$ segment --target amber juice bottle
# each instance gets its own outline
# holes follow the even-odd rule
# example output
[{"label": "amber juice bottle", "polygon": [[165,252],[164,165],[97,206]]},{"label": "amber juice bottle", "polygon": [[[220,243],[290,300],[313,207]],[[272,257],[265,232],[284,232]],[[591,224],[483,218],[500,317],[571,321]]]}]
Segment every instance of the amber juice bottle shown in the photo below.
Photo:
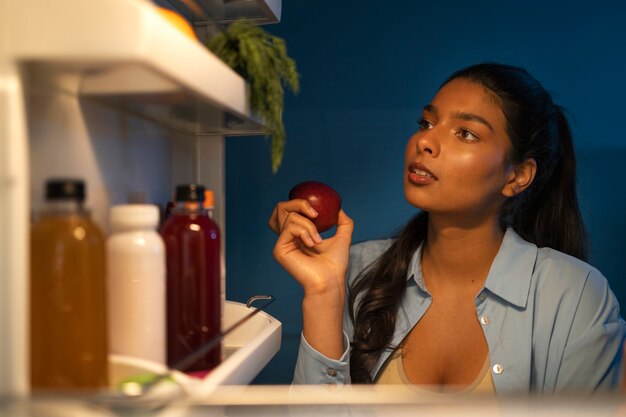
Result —
[{"label": "amber juice bottle", "polygon": [[103,234],[91,220],[88,213],[83,207],[85,188],[83,181],[71,180],[53,180],[46,184],[46,207],[31,231],[31,295],[30,299],[31,373],[31,384],[34,390],[45,389],[91,389],[105,387],[107,383],[107,341],[105,263],[105,242]]}]

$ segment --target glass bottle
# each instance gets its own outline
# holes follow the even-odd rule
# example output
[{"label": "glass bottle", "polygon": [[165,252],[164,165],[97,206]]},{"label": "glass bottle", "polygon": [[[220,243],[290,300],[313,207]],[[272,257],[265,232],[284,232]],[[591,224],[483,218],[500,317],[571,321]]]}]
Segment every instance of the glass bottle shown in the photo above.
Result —
[{"label": "glass bottle", "polygon": [[93,222],[83,206],[85,198],[85,186],[82,180],[49,180],[46,185],[46,207],[31,230],[31,286],[30,290],[31,382],[33,389],[86,389],[101,388],[107,386],[107,338],[105,264],[105,243],[103,234]]},{"label": "glass bottle", "polygon": [[[175,205],[169,218],[163,226],[161,232],[166,248],[167,277],[166,281],[167,317],[167,362],[170,368],[220,333],[220,235],[218,227],[203,209],[204,189],[201,185],[191,184],[177,186],[176,191]],[[219,345],[184,371],[192,372],[209,370],[218,365],[221,359],[221,349]]]},{"label": "glass bottle", "polygon": [[[220,293],[221,313],[223,318],[224,309],[224,305],[226,300],[225,293],[226,286],[225,279],[225,262],[224,255],[223,251],[220,251],[220,287],[221,295]],[[215,207],[215,203],[214,192],[209,189],[205,189],[204,196],[203,207],[207,216],[208,215],[215,223],[214,211]]]}]

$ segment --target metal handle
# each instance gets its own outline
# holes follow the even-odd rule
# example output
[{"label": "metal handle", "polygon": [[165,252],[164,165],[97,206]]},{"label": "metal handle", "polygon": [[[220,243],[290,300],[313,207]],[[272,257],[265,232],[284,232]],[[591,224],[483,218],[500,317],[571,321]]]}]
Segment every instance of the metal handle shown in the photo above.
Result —
[{"label": "metal handle", "polygon": [[252,304],[256,301],[261,300],[273,300],[268,303],[264,305],[263,305],[262,309],[266,307],[274,301],[274,297],[271,295],[256,295],[251,297],[247,300],[246,307],[250,308]]}]

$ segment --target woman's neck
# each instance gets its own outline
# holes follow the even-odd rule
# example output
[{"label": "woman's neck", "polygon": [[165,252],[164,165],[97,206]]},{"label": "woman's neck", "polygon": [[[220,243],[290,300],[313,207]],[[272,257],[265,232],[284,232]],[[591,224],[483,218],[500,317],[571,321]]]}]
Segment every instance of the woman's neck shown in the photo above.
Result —
[{"label": "woman's neck", "polygon": [[469,226],[465,225],[452,224],[437,216],[429,215],[429,220],[427,236],[422,255],[422,268],[427,285],[431,292],[439,288],[448,288],[460,286],[468,288],[482,287],[490,269],[492,263],[502,243],[503,233],[497,221],[494,219]]}]

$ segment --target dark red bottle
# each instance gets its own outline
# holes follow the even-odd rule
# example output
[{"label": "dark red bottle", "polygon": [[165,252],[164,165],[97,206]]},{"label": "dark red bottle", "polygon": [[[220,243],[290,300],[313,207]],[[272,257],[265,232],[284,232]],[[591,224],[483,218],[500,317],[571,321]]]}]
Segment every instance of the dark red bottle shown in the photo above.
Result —
[{"label": "dark red bottle", "polygon": [[[197,184],[177,185],[175,203],[170,217],[164,223],[161,233],[165,243],[167,264],[167,364],[171,367],[220,333],[220,310],[221,306],[220,283],[220,234],[218,226],[207,216],[202,207],[204,196],[204,187]],[[185,370],[189,372],[209,370],[218,365],[221,359],[221,349],[219,345]]]}]

